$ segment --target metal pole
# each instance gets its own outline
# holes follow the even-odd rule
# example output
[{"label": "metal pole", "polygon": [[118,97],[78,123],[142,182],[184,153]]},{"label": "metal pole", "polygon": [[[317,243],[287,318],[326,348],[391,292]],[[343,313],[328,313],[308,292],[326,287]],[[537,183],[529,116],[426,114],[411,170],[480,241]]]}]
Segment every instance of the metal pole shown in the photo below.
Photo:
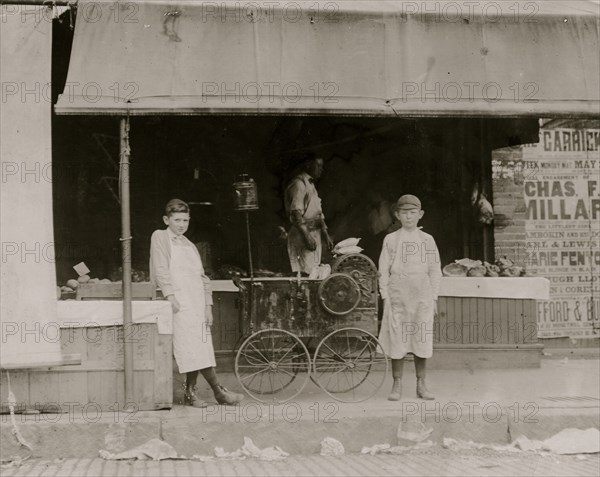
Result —
[{"label": "metal pole", "polygon": [[251,245],[250,225],[249,212],[245,211],[246,230],[247,234],[248,254],[249,263],[250,285],[248,297],[249,318],[250,324],[250,329],[253,333],[254,329],[254,324],[253,317],[254,319],[253,304],[254,304],[253,299],[254,287],[253,289],[254,280]]},{"label": "metal pole", "polygon": [[119,176],[122,234],[121,238],[122,246],[122,261],[123,275],[122,279],[123,301],[123,328],[124,352],[125,407],[135,406],[133,391],[133,341],[126,338],[134,335],[130,332],[132,324],[132,296],[131,273],[131,243],[130,206],[130,156],[129,133],[130,129],[129,116],[120,119],[120,171]]},{"label": "metal pole", "polygon": [[252,258],[251,243],[250,228],[249,213],[247,210],[245,213],[246,224],[247,238],[248,248],[249,268],[250,278],[253,278],[253,267]]}]

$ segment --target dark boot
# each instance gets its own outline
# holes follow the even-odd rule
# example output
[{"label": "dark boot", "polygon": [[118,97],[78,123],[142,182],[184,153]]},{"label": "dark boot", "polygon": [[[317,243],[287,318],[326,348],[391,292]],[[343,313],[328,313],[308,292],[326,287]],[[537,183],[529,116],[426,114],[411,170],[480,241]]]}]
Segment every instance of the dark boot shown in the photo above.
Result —
[{"label": "dark boot", "polygon": [[184,404],[189,405],[196,408],[205,408],[209,405],[204,401],[196,396],[196,386],[189,386],[184,383]]},{"label": "dark boot", "polygon": [[416,392],[418,397],[425,400],[434,400],[435,398],[427,389],[425,385],[425,381],[424,378],[417,378],[417,387]]},{"label": "dark boot", "polygon": [[427,389],[425,384],[426,368],[426,358],[414,356],[416,376],[417,378],[417,387],[416,392],[418,397],[427,400],[434,400],[435,398]]},{"label": "dark boot", "polygon": [[402,387],[402,383],[401,383],[403,372],[403,359],[392,359],[392,375],[394,379],[393,384],[392,390],[389,396],[388,395],[388,400],[393,401],[398,401],[401,399]]},{"label": "dark boot", "polygon": [[401,398],[402,389],[402,385],[401,378],[394,378],[392,390],[388,398],[389,401],[399,401]]},{"label": "dark boot", "polygon": [[243,394],[235,393],[228,390],[224,387],[218,384],[214,390],[214,395],[218,403],[218,404],[222,404],[231,405],[237,404],[243,400],[244,396]]}]

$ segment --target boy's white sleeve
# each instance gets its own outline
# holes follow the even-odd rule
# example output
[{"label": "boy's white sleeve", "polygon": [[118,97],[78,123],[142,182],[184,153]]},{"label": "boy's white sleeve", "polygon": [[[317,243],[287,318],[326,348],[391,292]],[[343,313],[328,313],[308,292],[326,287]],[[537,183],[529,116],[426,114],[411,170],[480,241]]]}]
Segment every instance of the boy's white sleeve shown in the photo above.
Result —
[{"label": "boy's white sleeve", "polygon": [[428,260],[428,272],[432,289],[434,301],[438,299],[442,274],[440,257],[438,248],[432,236],[430,239],[429,249],[435,252],[427,254]]},{"label": "boy's white sleeve", "polygon": [[213,301],[212,292],[211,282],[208,276],[203,273],[202,278],[204,286],[205,298],[205,305],[213,305]]},{"label": "boy's white sleeve", "polygon": [[198,257],[200,260],[201,278],[203,282],[203,286],[205,295],[205,305],[212,306],[213,304],[212,290],[210,278],[206,275],[202,261],[202,258],[198,249],[188,238],[188,245],[194,248]]},{"label": "boy's white sleeve", "polygon": [[390,235],[387,235],[384,240],[379,260],[379,287],[380,293],[383,299],[386,300],[389,298],[389,294],[388,287],[390,274],[391,262],[391,258],[389,250]]},{"label": "boy's white sleeve", "polygon": [[154,273],[154,280],[157,286],[161,289],[162,293],[165,297],[174,293],[171,279],[168,246],[163,239],[157,230],[151,237],[150,258],[151,269]]}]

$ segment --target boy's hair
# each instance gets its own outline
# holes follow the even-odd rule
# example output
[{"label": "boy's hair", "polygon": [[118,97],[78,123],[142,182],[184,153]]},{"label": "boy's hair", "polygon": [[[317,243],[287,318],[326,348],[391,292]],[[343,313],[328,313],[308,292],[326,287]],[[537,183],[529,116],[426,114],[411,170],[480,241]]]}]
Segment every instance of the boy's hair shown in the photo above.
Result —
[{"label": "boy's hair", "polygon": [[172,199],[166,204],[165,209],[165,216],[169,217],[176,213],[188,213],[189,215],[190,210],[189,205],[183,201],[179,199]]},{"label": "boy's hair", "polygon": [[318,157],[314,152],[306,152],[302,154],[301,154],[298,159],[299,164],[306,165],[306,164],[315,160],[319,158]]}]

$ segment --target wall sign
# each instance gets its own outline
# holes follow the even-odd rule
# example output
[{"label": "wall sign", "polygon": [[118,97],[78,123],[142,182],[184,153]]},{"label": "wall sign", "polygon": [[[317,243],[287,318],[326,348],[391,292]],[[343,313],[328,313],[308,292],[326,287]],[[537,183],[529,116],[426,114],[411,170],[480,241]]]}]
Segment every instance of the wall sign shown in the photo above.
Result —
[{"label": "wall sign", "polygon": [[[494,152],[493,165],[494,199],[505,200],[504,209],[513,212],[507,216],[509,222],[523,229],[518,235],[522,242],[518,259],[535,275],[548,278],[551,282],[550,300],[538,303],[539,338],[568,336],[574,338],[600,337],[600,129],[550,129],[540,131],[540,142],[500,153]],[[497,244],[506,244],[507,229],[496,225],[495,232]],[[513,202],[509,208],[504,194],[509,188]],[[510,232],[515,239],[514,227]]]}]

